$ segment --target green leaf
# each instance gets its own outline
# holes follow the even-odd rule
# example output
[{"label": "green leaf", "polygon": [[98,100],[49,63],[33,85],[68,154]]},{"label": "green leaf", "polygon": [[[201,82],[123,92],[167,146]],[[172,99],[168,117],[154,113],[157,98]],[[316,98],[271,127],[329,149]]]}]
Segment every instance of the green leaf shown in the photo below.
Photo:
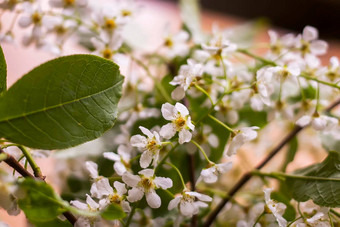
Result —
[{"label": "green leaf", "polygon": [[1,46],[0,47],[0,93],[6,91],[7,85],[7,67],[5,58]]},{"label": "green leaf", "polygon": [[91,55],[75,55],[58,58],[43,64],[33,70],[24,76],[9,89],[0,99],[0,135],[10,141],[30,147],[41,149],[62,149],[80,144],[98,137],[113,126],[117,115],[117,104],[121,96],[123,78],[119,72],[118,66],[111,61]]},{"label": "green leaf", "polygon": [[263,128],[266,124],[267,126],[267,113],[263,111],[255,111],[250,108],[250,107],[246,107],[239,111],[239,118],[240,120],[245,122],[248,123],[249,126],[257,126],[261,128]]},{"label": "green leaf", "polygon": [[285,172],[288,165],[290,163],[293,161],[297,151],[298,147],[298,141],[296,137],[295,137],[290,141],[289,146],[289,148],[286,154],[285,160],[282,168],[282,171]]},{"label": "green leaf", "polygon": [[47,227],[45,226],[52,227],[72,227],[73,225],[68,221],[67,220],[63,221],[57,218],[55,219],[54,219],[50,221],[45,222],[37,221],[29,221],[36,227]]},{"label": "green leaf", "polygon": [[66,210],[64,204],[65,202],[59,198],[59,197],[54,191],[52,187],[42,181],[35,181],[37,180],[27,178],[18,184],[20,188],[24,193],[24,197],[19,200],[19,206],[24,212],[26,216],[29,220],[34,222],[37,221],[42,222],[51,221],[61,214]]},{"label": "green leaf", "polygon": [[122,207],[117,204],[113,203],[109,205],[101,214],[102,217],[107,220],[114,220],[123,218],[127,215],[126,214],[123,210]]},{"label": "green leaf", "polygon": [[297,171],[293,174],[300,177],[290,177],[287,175],[286,183],[291,193],[293,198],[298,201],[303,202],[312,199],[314,203],[315,203],[321,206],[330,207],[340,207],[340,155],[336,152],[330,152],[327,158],[321,163],[312,165]]}]

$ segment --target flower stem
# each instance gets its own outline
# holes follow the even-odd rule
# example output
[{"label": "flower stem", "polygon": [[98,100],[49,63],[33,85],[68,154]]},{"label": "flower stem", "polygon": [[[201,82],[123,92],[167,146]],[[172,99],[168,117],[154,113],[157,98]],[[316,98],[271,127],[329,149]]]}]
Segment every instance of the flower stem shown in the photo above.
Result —
[{"label": "flower stem", "polygon": [[34,173],[34,176],[39,178],[43,180],[44,180],[45,177],[43,176],[40,168],[36,163],[33,158],[31,154],[24,146],[20,145],[17,147],[22,151],[23,155],[27,158],[26,159],[30,165]]},{"label": "flower stem", "polygon": [[194,144],[201,152],[205,158],[208,163],[214,163],[211,161],[210,160],[203,149],[196,141],[192,140],[190,142]]},{"label": "flower stem", "polygon": [[183,188],[184,191],[186,189],[186,185],[185,183],[182,175],[177,167],[171,163],[167,162],[164,163],[172,167],[177,173],[180,178]]},{"label": "flower stem", "polygon": [[132,220],[132,218],[136,210],[136,209],[139,204],[141,200],[139,200],[139,201],[133,204],[133,207],[131,211],[125,224],[126,227],[129,227]]},{"label": "flower stem", "polygon": [[195,87],[203,93],[208,97],[212,105],[214,105],[214,103],[211,97],[202,87],[197,84],[195,84]]},{"label": "flower stem", "polygon": [[325,85],[339,89],[340,89],[340,86],[339,85],[324,81],[318,79],[307,75],[303,73],[302,74],[301,72],[300,77],[302,77],[308,80],[312,80]]},{"label": "flower stem", "polygon": [[274,62],[261,57],[254,54],[245,49],[238,49],[237,52],[244,54],[257,60],[260,61],[265,64],[268,65],[276,66],[277,64]]},{"label": "flower stem", "polygon": [[254,224],[253,223],[253,227],[257,226],[256,225],[264,215],[266,213],[265,210],[257,217],[257,218]]},{"label": "flower stem", "polygon": [[225,128],[232,133],[235,133],[235,131],[231,128],[216,118],[209,114],[208,117],[209,115],[209,119],[210,118]]}]

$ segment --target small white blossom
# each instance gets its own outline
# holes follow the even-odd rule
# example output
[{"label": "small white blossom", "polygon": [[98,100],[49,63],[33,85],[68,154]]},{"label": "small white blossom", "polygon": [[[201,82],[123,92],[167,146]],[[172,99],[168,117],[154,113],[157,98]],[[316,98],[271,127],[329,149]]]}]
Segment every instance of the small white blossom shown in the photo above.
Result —
[{"label": "small white blossom", "polygon": [[168,103],[164,103],[161,110],[163,116],[166,120],[173,121],[163,126],[162,127],[160,131],[160,135],[165,138],[168,139],[172,138],[176,133],[177,132],[179,132],[179,143],[182,144],[191,140],[192,136],[191,132],[188,130],[194,130],[195,126],[192,124],[188,109],[182,104],[177,102],[174,106]]},{"label": "small white blossom", "polygon": [[161,143],[159,134],[155,131],[151,132],[147,129],[141,126],[140,125],[140,129],[147,137],[140,135],[136,135],[132,136],[130,141],[132,146],[137,147],[141,150],[142,154],[140,160],[140,164],[142,168],[147,168],[150,164],[153,159],[153,166],[155,166],[158,160],[159,154],[159,152],[162,147],[162,143]]},{"label": "small white blossom", "polygon": [[237,150],[245,143],[255,139],[257,136],[257,131],[255,131],[259,129],[259,127],[255,126],[251,127],[244,127],[240,129],[237,131],[235,136],[233,137],[231,142],[227,151],[227,155],[230,156],[236,154]]},{"label": "small white blossom", "polygon": [[130,153],[128,153],[124,145],[120,145],[117,150],[118,150],[118,154],[111,152],[104,152],[103,156],[106,158],[115,162],[113,166],[114,169],[116,173],[120,176],[122,176],[129,168],[130,170],[130,160],[131,156]]},{"label": "small white blossom", "polygon": [[218,175],[221,174],[222,174],[228,171],[232,168],[232,163],[230,162],[227,163],[215,164],[214,163],[212,167],[206,168],[201,171],[200,178],[202,178],[205,183],[215,183],[218,179]]},{"label": "small white blossom", "polygon": [[287,34],[281,37],[279,37],[277,33],[274,31],[270,30],[269,29],[268,34],[270,38],[270,48],[271,54],[273,54],[277,59],[277,56],[283,53],[289,49],[294,45],[295,37],[293,34]]},{"label": "small white blossom", "polygon": [[[97,212],[101,209],[100,208],[99,204],[92,199],[89,195],[86,195],[86,203],[83,203],[76,200],[70,201],[70,204],[79,209],[91,212]],[[87,227],[92,226],[97,222],[100,220],[96,217],[79,217],[77,220],[77,221],[74,226],[77,227],[82,227],[86,226]]]},{"label": "small white blossom", "polygon": [[310,124],[315,130],[320,131],[326,130],[330,130],[338,125],[338,121],[339,122],[337,118],[331,117],[324,115],[320,115],[317,113],[316,113],[311,116],[309,115],[305,115],[300,118],[295,123],[301,127],[304,127]]},{"label": "small white blossom", "polygon": [[196,214],[198,214],[200,208],[204,208],[209,206],[206,202],[208,202],[212,201],[212,198],[206,195],[197,192],[189,191],[185,191],[187,192],[182,192],[182,194],[177,196],[173,199],[170,202],[168,206],[168,210],[171,210],[178,206],[180,211],[182,215],[190,217]]},{"label": "small white blossom", "polygon": [[188,65],[182,65],[179,71],[179,75],[178,75],[169,83],[172,85],[179,85],[171,94],[172,98],[175,100],[180,100],[185,97],[185,93],[192,83],[194,81],[201,76],[203,72],[203,68],[202,64],[196,64],[192,59],[188,59],[187,61]]},{"label": "small white blossom", "polygon": [[98,190],[96,194],[97,198],[101,198],[100,202],[99,203],[102,209],[112,203],[118,204],[126,212],[130,212],[131,210],[129,203],[125,200],[125,195],[127,192],[127,190],[124,184],[117,181],[114,182],[114,188],[111,187],[107,178],[103,178],[97,182],[97,190]]},{"label": "small white blossom", "polygon": [[325,41],[319,40],[318,39],[318,31],[315,27],[307,26],[303,29],[303,33],[297,37],[296,43],[296,47],[299,49],[303,56],[308,55],[306,54],[318,55],[322,55],[326,53],[327,51],[328,45]]},{"label": "small white blossom", "polygon": [[187,43],[189,39],[189,34],[185,31],[181,31],[174,35],[173,35],[168,32],[167,33],[164,38],[164,42],[163,47],[164,45],[164,51],[167,57],[171,59],[176,57],[177,56],[185,57],[189,52],[189,46]]},{"label": "small white blossom", "polygon": [[273,190],[272,188],[267,188],[265,189],[264,190],[265,198],[265,202],[267,207],[269,210],[275,217],[280,227],[286,227],[287,225],[287,221],[281,216],[284,214],[286,207],[286,205],[285,204],[276,202],[270,198],[270,195]]},{"label": "small white blossom", "polygon": [[170,188],[173,184],[171,178],[159,177],[154,176],[154,170],[150,169],[145,169],[140,171],[139,170],[139,175],[134,175],[128,172],[125,173],[122,177],[123,181],[129,186],[133,188],[128,191],[128,195],[127,199],[131,202],[135,202],[141,200],[145,194],[148,205],[152,208],[159,208],[161,205],[161,198],[156,194],[155,189],[159,188],[166,189]]}]

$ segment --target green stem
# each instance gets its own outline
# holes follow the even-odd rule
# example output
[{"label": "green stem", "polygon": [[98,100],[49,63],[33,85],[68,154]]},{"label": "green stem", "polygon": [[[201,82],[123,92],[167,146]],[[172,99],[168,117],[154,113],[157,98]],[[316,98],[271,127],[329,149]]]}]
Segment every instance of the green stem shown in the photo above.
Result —
[{"label": "green stem", "polygon": [[257,60],[262,62],[263,63],[267,65],[277,66],[278,65],[274,62],[261,57],[254,54],[245,49],[238,49],[237,52],[244,54]]},{"label": "green stem", "polygon": [[235,131],[231,128],[216,118],[209,114],[208,116],[217,123],[224,127],[225,128],[232,133],[235,133]]},{"label": "green stem", "polygon": [[184,191],[186,188],[186,184],[185,183],[182,175],[176,166],[168,162],[166,162],[164,163],[170,166],[176,171],[180,178],[183,188]]},{"label": "green stem", "polygon": [[17,147],[21,150],[23,154],[26,158],[26,159],[30,165],[34,173],[34,176],[39,178],[43,180],[44,178],[44,176],[43,176],[40,168],[36,163],[33,158],[31,154],[24,146],[21,145]]},{"label": "green stem", "polygon": [[179,144],[178,143],[174,146],[173,146],[171,150],[169,151],[168,152],[161,160],[157,165],[155,169],[155,172],[156,174],[159,169],[164,163],[171,153],[176,149]]},{"label": "green stem", "polygon": [[290,178],[304,180],[309,180],[326,181],[333,181],[340,182],[340,178],[332,178],[313,176],[306,176],[290,174],[283,173],[279,172],[265,173],[258,171],[251,171],[252,175],[263,176],[274,178],[281,180],[286,178]]},{"label": "green stem", "polygon": [[130,213],[130,215],[129,215],[125,225],[127,227],[129,227],[132,220],[132,218],[135,212],[137,207],[139,204],[141,200],[139,200],[139,201],[133,204],[133,207]]},{"label": "green stem", "polygon": [[296,221],[302,218],[301,216],[297,218],[290,222],[287,226],[288,227],[295,223]]},{"label": "green stem", "polygon": [[221,55],[220,54],[220,58],[223,69],[224,75],[224,79],[227,80],[227,73],[226,66]]},{"label": "green stem", "polygon": [[256,225],[260,220],[266,212],[264,210],[257,218],[254,224],[253,223],[253,227],[257,226]]},{"label": "green stem", "polygon": [[339,89],[340,89],[340,86],[337,85],[329,82],[323,81],[313,77],[307,75],[302,73],[301,75],[300,73],[300,77],[302,77],[308,80],[312,80],[325,85]]},{"label": "green stem", "polygon": [[328,212],[329,221],[331,226],[332,227],[334,227],[334,224],[330,214],[330,212]]},{"label": "green stem", "polygon": [[210,160],[203,149],[196,141],[192,140],[190,142],[194,144],[201,152],[205,158],[206,160],[209,164],[213,164],[212,160],[211,162]]},{"label": "green stem", "polygon": [[195,87],[203,93],[208,97],[212,105],[214,105],[214,103],[210,95],[201,87],[197,84],[195,84]]},{"label": "green stem", "polygon": [[330,212],[336,216],[336,217],[340,218],[340,214],[333,209],[330,209]]}]

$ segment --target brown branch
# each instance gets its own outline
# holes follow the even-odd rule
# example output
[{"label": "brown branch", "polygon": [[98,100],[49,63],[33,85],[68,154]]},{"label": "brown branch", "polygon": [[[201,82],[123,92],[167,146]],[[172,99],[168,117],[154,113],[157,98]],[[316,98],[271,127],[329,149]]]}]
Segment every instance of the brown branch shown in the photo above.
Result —
[{"label": "brown branch", "polygon": [[[6,159],[3,161],[6,163],[10,166],[21,175],[24,177],[32,178],[34,179],[38,179],[44,181],[45,177],[36,176],[38,177],[36,177],[34,176],[23,167],[14,157],[10,155],[5,152],[0,148],[0,154],[4,154],[6,155]],[[71,213],[67,211],[62,213],[64,216],[73,226],[77,220],[75,216]]]},{"label": "brown branch", "polygon": [[[223,208],[238,191],[250,180],[252,176],[251,172],[246,172],[236,184],[228,193],[224,199],[218,204],[216,208],[212,211],[203,225],[205,227],[209,227],[214,221]],[[293,130],[274,148],[271,151],[265,159],[260,163],[256,166],[255,170],[259,170],[269,162],[280,150],[298,134],[304,127],[295,126]],[[340,98],[324,110],[328,113],[330,111],[338,105],[340,104]]]}]

